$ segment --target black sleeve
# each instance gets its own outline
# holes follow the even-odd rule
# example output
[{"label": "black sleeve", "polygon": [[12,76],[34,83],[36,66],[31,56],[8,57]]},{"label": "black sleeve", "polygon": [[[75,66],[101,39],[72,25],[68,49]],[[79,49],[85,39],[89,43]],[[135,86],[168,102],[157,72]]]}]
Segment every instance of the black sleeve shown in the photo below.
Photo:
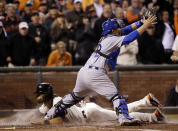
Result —
[{"label": "black sleeve", "polygon": [[12,56],[12,50],[13,46],[12,48],[13,44],[14,38],[13,36],[9,37],[8,36],[7,43],[7,56]]},{"label": "black sleeve", "polygon": [[40,54],[39,53],[36,41],[35,42],[34,38],[31,37],[32,41],[31,40],[32,46],[31,58],[35,58],[33,59],[37,60]]}]

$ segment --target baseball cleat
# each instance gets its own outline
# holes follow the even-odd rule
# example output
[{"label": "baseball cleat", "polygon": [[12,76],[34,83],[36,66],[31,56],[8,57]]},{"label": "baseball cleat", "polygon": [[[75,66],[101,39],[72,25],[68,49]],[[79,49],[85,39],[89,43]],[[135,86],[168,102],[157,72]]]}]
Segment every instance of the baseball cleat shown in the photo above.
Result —
[{"label": "baseball cleat", "polygon": [[154,106],[158,107],[162,106],[157,98],[151,93],[150,92],[147,96],[147,98],[152,106]]},{"label": "baseball cleat", "polygon": [[116,112],[116,113],[118,116],[118,121],[121,127],[122,126],[131,126],[140,125],[140,121],[129,116],[127,104],[126,105],[125,99],[119,99],[119,103],[120,102],[118,107],[115,108]]},{"label": "baseball cleat", "polygon": [[167,117],[163,114],[159,108],[157,108],[154,112],[155,115],[158,121],[167,121]]}]

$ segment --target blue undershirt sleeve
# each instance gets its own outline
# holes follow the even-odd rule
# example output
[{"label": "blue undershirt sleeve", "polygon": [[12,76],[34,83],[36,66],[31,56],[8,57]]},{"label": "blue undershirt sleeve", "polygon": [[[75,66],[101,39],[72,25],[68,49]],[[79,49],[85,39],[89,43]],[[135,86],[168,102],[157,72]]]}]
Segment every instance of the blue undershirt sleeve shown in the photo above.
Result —
[{"label": "blue undershirt sleeve", "polygon": [[129,43],[135,40],[140,36],[137,30],[134,31],[125,36],[125,38],[123,40],[121,45],[124,45]]},{"label": "blue undershirt sleeve", "polygon": [[132,26],[130,25],[127,26],[121,29],[121,33],[122,35],[126,35],[133,31]]},{"label": "blue undershirt sleeve", "polygon": [[[126,35],[133,31],[132,26],[133,25],[129,25],[121,29],[121,33],[122,35]],[[142,24],[141,20],[140,19],[139,21],[135,22],[136,27],[138,28],[143,25]]]},{"label": "blue undershirt sleeve", "polygon": [[138,28],[143,25],[142,24],[141,20],[140,19],[139,21],[135,22],[136,27]]},{"label": "blue undershirt sleeve", "polygon": [[[129,33],[133,31],[132,26],[133,25],[129,25],[121,29],[121,34],[124,35],[128,35]],[[138,28],[143,25],[142,24],[142,23],[140,19],[139,21],[135,22],[136,27]]]}]

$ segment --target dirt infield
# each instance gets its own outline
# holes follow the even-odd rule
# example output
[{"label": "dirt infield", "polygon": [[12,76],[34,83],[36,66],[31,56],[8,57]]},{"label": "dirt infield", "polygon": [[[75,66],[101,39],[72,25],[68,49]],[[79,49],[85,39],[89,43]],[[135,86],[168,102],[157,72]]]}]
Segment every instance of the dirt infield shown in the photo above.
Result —
[{"label": "dirt infield", "polygon": [[69,123],[63,122],[65,123],[55,124],[51,125],[47,124],[36,125],[32,124],[43,120],[43,116],[39,113],[38,108],[34,108],[36,109],[24,110],[20,110],[12,112],[6,112],[8,111],[1,112],[0,119],[0,130],[4,130],[27,131],[119,131],[131,131],[135,130],[152,131],[165,130],[178,131],[178,114],[167,114],[168,122],[163,124],[164,123],[150,124],[146,123],[141,125],[142,126],[119,126],[117,122],[118,121],[107,121],[100,123],[96,122],[92,122],[83,124],[75,122]]},{"label": "dirt infield", "polygon": [[167,115],[168,119],[168,123],[164,124],[161,123],[157,124],[144,124],[140,126],[119,126],[116,120],[115,122],[100,123],[94,122],[96,123],[90,123],[86,125],[80,125],[79,123],[73,124],[65,123],[58,125],[22,125],[24,126],[18,125],[8,125],[7,127],[6,123],[3,127],[1,124],[0,129],[1,130],[6,130],[25,131],[119,131],[132,131],[136,130],[147,131],[160,131],[164,130],[177,131],[178,129],[178,115]]},{"label": "dirt infield", "polygon": [[116,124],[115,126],[95,126],[89,125],[83,126],[77,125],[56,125],[50,126],[52,125],[44,126],[24,126],[26,127],[17,126],[1,127],[0,130],[8,130],[25,131],[58,131],[119,131],[132,131],[136,130],[151,131],[169,130],[173,131],[177,131],[178,129],[178,124],[152,124],[140,126],[122,126],[122,127]]}]

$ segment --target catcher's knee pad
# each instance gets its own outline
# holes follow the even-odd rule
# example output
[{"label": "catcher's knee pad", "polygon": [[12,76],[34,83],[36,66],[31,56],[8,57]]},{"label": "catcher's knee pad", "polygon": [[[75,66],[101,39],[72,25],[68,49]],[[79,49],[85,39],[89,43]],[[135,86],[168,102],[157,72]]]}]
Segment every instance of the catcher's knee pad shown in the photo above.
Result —
[{"label": "catcher's knee pad", "polygon": [[120,94],[116,94],[110,99],[110,103],[111,101],[113,103],[115,100],[120,99],[124,99],[126,98],[122,95]]},{"label": "catcher's knee pad", "polygon": [[71,98],[70,103],[67,104],[62,101],[62,100],[55,105],[59,106],[63,106],[61,107],[65,109],[69,108],[74,105],[78,103],[85,98],[83,97],[77,97],[74,93],[73,91],[70,95],[72,99]]},{"label": "catcher's knee pad", "polygon": [[82,100],[84,99],[84,97],[80,97],[76,96],[74,92],[72,92],[71,95],[73,99],[73,100],[72,104],[74,105],[78,103]]}]

